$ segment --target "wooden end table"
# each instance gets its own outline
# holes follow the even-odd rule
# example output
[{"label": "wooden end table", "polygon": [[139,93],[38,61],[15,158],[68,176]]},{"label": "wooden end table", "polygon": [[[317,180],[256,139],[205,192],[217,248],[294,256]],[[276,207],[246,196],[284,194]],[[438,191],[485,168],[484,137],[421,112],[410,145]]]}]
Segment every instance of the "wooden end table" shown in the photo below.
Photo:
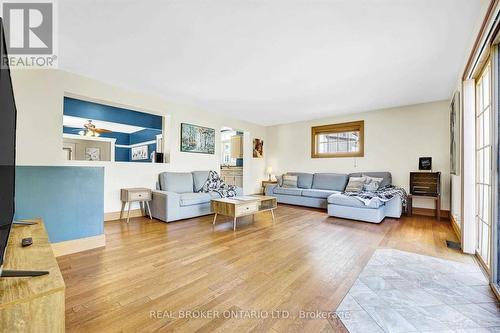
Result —
[{"label": "wooden end table", "polygon": [[265,194],[265,189],[268,184],[277,184],[277,180],[263,180],[261,184],[262,190],[262,194]]},{"label": "wooden end table", "polygon": [[148,202],[152,200],[152,193],[151,189],[145,188],[125,188],[121,190],[121,199],[122,203],[120,215],[120,220],[122,219],[123,213],[127,203],[128,203],[127,218],[127,223],[129,223],[130,211],[131,203],[135,202],[139,202],[142,214],[146,215],[144,204],[147,208],[149,216],[151,220],[152,218],[150,207]]},{"label": "wooden end table", "polygon": [[441,204],[441,197],[439,194],[435,196],[428,196],[408,194],[407,197],[407,205],[406,210],[407,216],[412,216],[413,212],[413,198],[418,197],[422,198],[433,199],[435,202],[436,212],[435,216],[438,221],[442,220],[441,219],[441,208],[440,210]]},{"label": "wooden end table", "polygon": [[213,224],[215,224],[218,214],[233,217],[233,230],[236,230],[237,217],[249,215],[265,211],[271,211],[273,223],[274,223],[275,219],[273,210],[277,207],[277,202],[275,197],[260,195],[253,195],[249,196],[233,197],[229,198],[213,199],[211,201],[212,210],[215,214],[213,220]]}]

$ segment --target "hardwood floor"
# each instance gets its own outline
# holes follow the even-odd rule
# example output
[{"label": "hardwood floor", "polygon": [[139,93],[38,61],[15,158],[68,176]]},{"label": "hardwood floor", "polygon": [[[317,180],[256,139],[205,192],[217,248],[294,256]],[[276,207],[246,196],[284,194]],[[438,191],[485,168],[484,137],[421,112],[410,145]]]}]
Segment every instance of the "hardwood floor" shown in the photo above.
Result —
[{"label": "hardwood floor", "polygon": [[[145,218],[133,218],[129,224],[119,221],[105,222],[106,248],[88,251],[58,258],[66,285],[66,327],[69,332],[140,332],[163,331],[192,332],[342,332],[336,320],[319,318],[336,308],[376,248],[393,248],[465,262],[474,262],[473,258],[446,247],[445,239],[456,240],[449,221],[436,222],[433,218],[417,216],[389,219],[378,225],[328,217],[325,211],[279,204],[274,225],[269,212],[256,215],[254,224],[251,217],[239,219],[236,233],[232,229],[232,220],[221,217],[216,225],[212,226],[213,215],[166,224]],[[185,318],[188,310],[198,311],[190,317],[202,315],[206,318]],[[309,318],[300,317],[300,311],[319,311],[308,314]],[[254,313],[244,311],[268,311]]]}]

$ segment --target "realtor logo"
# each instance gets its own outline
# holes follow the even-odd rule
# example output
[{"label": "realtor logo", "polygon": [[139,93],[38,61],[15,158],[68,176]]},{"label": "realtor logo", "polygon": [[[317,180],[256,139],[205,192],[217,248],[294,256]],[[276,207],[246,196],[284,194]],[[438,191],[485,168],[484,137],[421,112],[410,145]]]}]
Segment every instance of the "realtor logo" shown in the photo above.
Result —
[{"label": "realtor logo", "polygon": [[23,68],[44,67],[55,67],[55,63],[57,58],[55,54],[56,47],[55,46],[54,1],[45,1],[31,0],[34,2],[21,2],[15,1],[2,1],[2,14],[8,54],[8,59],[2,59],[2,66],[6,60],[11,67]]},{"label": "realtor logo", "polygon": [[53,48],[53,3],[3,3],[3,12],[5,24],[5,30],[8,43],[7,47],[10,54],[52,54]]}]

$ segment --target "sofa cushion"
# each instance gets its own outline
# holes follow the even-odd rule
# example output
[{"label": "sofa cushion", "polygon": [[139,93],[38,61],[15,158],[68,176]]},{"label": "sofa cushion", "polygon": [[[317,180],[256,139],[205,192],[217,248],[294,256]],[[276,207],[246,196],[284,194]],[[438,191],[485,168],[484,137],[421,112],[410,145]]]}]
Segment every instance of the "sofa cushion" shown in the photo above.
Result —
[{"label": "sofa cushion", "polygon": [[356,173],[353,173],[349,174],[349,177],[358,177],[367,176],[379,178],[383,178],[383,180],[381,183],[379,187],[384,187],[388,185],[392,185],[392,176],[390,172],[360,172]]},{"label": "sofa cushion", "polygon": [[290,195],[301,196],[303,189],[297,188],[292,188],[276,187],[273,192],[275,193],[273,194],[279,194]]},{"label": "sofa cushion", "polygon": [[315,173],[313,180],[312,188],[317,189],[329,190],[338,191],[344,191],[348,178],[347,174],[327,173]]},{"label": "sofa cushion", "polygon": [[366,177],[365,185],[364,183],[363,190],[366,191],[373,192],[377,190],[380,186],[383,180],[383,178],[372,177],[364,175],[363,176],[365,179]]},{"label": "sofa cushion", "polygon": [[193,184],[194,184],[193,188],[194,192],[199,192],[208,179],[209,171],[194,171],[192,172],[193,178]]},{"label": "sofa cushion", "polygon": [[298,186],[298,178],[297,176],[287,175],[283,175],[282,179],[281,184],[280,186],[286,188],[297,188]]},{"label": "sofa cushion", "polygon": [[193,193],[193,177],[192,173],[188,172],[183,173],[179,172],[180,173],[174,172],[164,172],[159,175],[160,181],[161,190],[179,193]]},{"label": "sofa cushion", "polygon": [[345,189],[345,192],[361,192],[366,182],[366,177],[349,177],[349,181]]},{"label": "sofa cushion", "polygon": [[328,198],[330,195],[340,193],[339,191],[326,190],[316,189],[304,189],[302,192],[302,196],[308,197],[319,198]]},{"label": "sofa cushion", "polygon": [[303,188],[308,189],[312,188],[313,178],[313,174],[308,173],[292,172],[288,172],[285,174],[295,176],[299,177],[298,178],[298,188]]},{"label": "sofa cushion", "polygon": [[196,205],[210,202],[212,198],[212,196],[208,193],[183,193],[181,194],[180,195],[180,206],[185,206]]},{"label": "sofa cushion", "polygon": [[372,199],[369,205],[365,205],[363,202],[356,198],[351,196],[347,196],[342,194],[335,194],[328,197],[328,203],[343,206],[362,208],[379,208],[384,205],[384,202],[383,202],[376,198]]}]

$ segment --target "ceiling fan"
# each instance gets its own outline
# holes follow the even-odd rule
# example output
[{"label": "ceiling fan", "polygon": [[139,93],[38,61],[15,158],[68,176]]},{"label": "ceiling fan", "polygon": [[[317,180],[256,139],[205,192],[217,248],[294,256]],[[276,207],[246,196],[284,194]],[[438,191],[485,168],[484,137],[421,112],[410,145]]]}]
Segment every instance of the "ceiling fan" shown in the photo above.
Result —
[{"label": "ceiling fan", "polygon": [[92,122],[92,120],[88,120],[83,126],[83,129],[79,130],[78,134],[82,136],[98,137],[102,133],[110,133],[113,131],[107,129],[97,128]]}]

